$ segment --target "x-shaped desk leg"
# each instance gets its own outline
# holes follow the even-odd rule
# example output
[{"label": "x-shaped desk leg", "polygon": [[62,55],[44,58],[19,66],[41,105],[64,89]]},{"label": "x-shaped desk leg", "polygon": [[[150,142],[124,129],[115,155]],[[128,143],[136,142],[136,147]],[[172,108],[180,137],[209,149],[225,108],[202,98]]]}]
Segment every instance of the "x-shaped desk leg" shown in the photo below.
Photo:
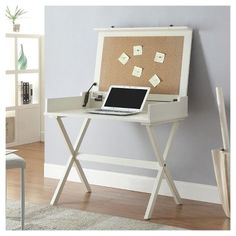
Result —
[{"label": "x-shaped desk leg", "polygon": [[157,140],[154,134],[153,127],[149,125],[146,125],[146,127],[150,141],[152,145],[154,153],[160,166],[157,176],[154,182],[153,188],[149,201],[145,214],[144,219],[150,219],[155,205],[158,194],[161,184],[163,178],[164,176],[170,189],[175,200],[176,204],[182,204],[182,202],[179,194],[172,177],[168,168],[166,165],[166,159],[175,134],[179,124],[178,122],[174,122],[172,126],[170,133],[163,155],[161,155]]},{"label": "x-shaped desk leg", "polygon": [[82,125],[81,129],[74,147],[73,146],[71,142],[67,132],[62,121],[61,117],[57,117],[57,121],[62,132],[68,147],[70,151],[71,155],[67,163],[65,171],[57,186],[50,204],[53,205],[57,203],[59,199],[64,186],[73,164],[75,164],[76,170],[79,176],[87,191],[87,192],[91,192],[91,189],[89,184],[84,173],[79,161],[76,158],[78,154],[79,150],[80,147],[87,129],[90,122],[90,119],[85,119],[84,123]]}]

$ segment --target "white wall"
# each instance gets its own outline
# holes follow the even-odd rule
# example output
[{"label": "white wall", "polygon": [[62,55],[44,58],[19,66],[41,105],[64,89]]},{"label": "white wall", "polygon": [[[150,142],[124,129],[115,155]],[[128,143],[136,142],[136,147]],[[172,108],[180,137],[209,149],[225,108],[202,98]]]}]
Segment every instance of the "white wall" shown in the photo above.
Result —
[{"label": "white wall", "polygon": [[[229,43],[230,19],[230,7],[165,7],[151,6],[149,7],[46,7],[45,30],[45,93],[47,98],[79,95],[81,91],[87,90],[93,81],[94,74],[97,40],[97,33],[92,29],[98,27],[108,27],[112,25],[119,27],[132,27],[165,26],[170,24],[179,25],[186,25],[194,29],[189,84],[189,117],[181,125],[170,153],[169,165],[175,180],[214,185],[215,181],[210,150],[217,147],[221,147],[221,139],[218,114],[215,99],[215,86],[222,86],[225,94],[227,112],[229,116],[230,96],[230,47]],[[154,156],[144,129],[136,124],[128,124],[120,122],[104,121],[93,121],[82,145],[82,151],[107,155],[121,156],[140,159],[155,160]],[[45,162],[49,164],[65,164],[69,154],[55,120],[46,118],[45,129]],[[82,163],[85,168],[112,170],[119,172],[153,176],[157,174],[152,171],[142,170],[104,165]],[[67,119],[66,124],[74,141],[82,121],[77,119]],[[169,128],[167,127],[157,129],[157,134],[166,139]],[[160,140],[164,145],[165,139]]]}]

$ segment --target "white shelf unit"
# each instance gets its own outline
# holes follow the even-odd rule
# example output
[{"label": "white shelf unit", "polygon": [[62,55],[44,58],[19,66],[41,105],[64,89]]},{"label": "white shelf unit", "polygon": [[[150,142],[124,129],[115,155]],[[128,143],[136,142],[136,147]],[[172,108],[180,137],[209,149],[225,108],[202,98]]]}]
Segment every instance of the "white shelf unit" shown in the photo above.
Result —
[{"label": "white shelf unit", "polygon": [[[38,34],[6,33],[6,45],[9,56],[6,62],[6,69],[5,74],[7,94],[6,101],[6,146],[9,147],[33,142],[40,141],[40,122],[41,118],[40,111],[41,91],[42,61],[42,36]],[[29,82],[32,86],[33,91],[32,100],[29,104],[23,104],[22,102],[21,81],[25,82]],[[19,69],[18,63],[18,59],[20,55],[21,44],[23,45],[24,53],[27,58],[27,65],[26,69]]]}]

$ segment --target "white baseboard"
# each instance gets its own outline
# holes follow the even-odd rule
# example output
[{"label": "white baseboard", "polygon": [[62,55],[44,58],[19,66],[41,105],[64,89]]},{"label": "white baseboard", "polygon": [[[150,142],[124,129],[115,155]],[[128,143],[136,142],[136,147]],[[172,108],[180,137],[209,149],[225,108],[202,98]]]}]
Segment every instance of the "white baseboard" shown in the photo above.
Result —
[{"label": "white baseboard", "polygon": [[41,131],[40,134],[40,141],[43,142],[44,142],[44,131]]},{"label": "white baseboard", "polygon": [[[103,186],[123,189],[135,191],[151,193],[152,189],[154,178],[127,174],[104,171],[89,169],[83,169],[86,175],[88,180],[91,184]],[[216,186],[200,184],[180,181],[175,181],[178,190],[180,194],[181,198],[214,203],[220,203],[217,187]],[[44,163],[44,177],[50,178],[54,178],[59,179],[64,172],[64,166]],[[171,196],[171,193],[165,180],[163,180],[160,190],[160,195]],[[76,171],[73,167],[67,179],[70,181],[81,182]]]}]

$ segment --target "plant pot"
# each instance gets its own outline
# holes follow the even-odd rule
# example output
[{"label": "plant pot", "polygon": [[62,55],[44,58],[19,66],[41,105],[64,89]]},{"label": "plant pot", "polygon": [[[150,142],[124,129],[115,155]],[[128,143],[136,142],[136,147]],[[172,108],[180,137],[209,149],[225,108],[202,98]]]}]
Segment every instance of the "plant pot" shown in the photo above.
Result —
[{"label": "plant pot", "polygon": [[13,32],[19,32],[20,30],[20,24],[13,24]]}]

